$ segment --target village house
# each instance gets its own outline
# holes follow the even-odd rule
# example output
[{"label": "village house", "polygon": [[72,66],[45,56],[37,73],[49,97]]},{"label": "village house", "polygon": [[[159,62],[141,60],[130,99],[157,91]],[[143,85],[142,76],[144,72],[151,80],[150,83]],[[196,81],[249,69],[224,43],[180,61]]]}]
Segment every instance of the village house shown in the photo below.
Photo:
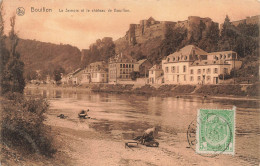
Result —
[{"label": "village house", "polygon": [[81,84],[88,83],[107,83],[108,81],[107,63],[106,63],[103,61],[98,61],[100,62],[95,62],[88,65],[83,71],[82,75]]},{"label": "village house", "polygon": [[164,72],[164,79],[166,84],[217,84],[220,82],[219,77],[220,74],[229,74],[233,68],[235,70],[240,68],[242,64],[242,61],[238,60],[238,56],[236,52],[230,51],[216,52],[208,53],[201,49],[193,45],[188,45],[172,54],[168,55],[166,59],[162,61],[162,68]]},{"label": "village house", "polygon": [[81,83],[83,70],[81,68],[80,70],[72,75],[72,84],[75,85],[79,85]]},{"label": "village house", "polygon": [[135,68],[134,66],[137,64],[136,60],[135,60],[130,56],[124,55],[121,53],[112,58],[110,58],[108,68],[109,66],[109,83],[117,83],[120,81],[131,81],[131,75],[130,77],[131,72],[133,72]]},{"label": "village house", "polygon": [[148,74],[149,70],[152,66],[152,64],[146,59],[142,59],[138,61],[137,62],[135,66],[134,64],[134,71],[138,72],[140,73],[140,77],[146,77]]},{"label": "village house", "polygon": [[156,65],[158,64],[155,65],[151,68],[149,70],[149,78],[148,80],[149,84],[160,84],[164,83],[164,80],[162,66],[160,65]]},{"label": "village house", "polygon": [[62,84],[78,84],[79,82],[79,77],[80,75],[76,73],[78,73],[83,70],[79,68],[77,69],[76,70],[72,72],[67,74],[66,76],[62,75],[62,79],[61,80]]}]

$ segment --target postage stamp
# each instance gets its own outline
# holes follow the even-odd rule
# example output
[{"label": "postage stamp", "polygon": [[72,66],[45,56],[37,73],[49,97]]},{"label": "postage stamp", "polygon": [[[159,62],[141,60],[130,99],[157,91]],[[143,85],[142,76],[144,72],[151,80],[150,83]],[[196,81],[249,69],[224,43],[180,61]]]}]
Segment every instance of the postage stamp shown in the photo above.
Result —
[{"label": "postage stamp", "polygon": [[199,109],[198,112],[197,117],[196,146],[196,152],[200,154],[230,154],[234,155],[235,151],[235,106],[234,108],[230,110],[210,109]]}]

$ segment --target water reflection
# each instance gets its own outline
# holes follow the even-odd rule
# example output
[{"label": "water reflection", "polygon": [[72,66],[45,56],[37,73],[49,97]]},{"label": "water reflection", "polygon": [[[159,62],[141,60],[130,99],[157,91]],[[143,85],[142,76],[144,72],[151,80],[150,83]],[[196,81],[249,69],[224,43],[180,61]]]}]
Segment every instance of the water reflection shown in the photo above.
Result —
[{"label": "water reflection", "polygon": [[[84,92],[77,90],[61,90],[47,89],[43,90],[37,89],[26,89],[25,93],[29,96],[32,95],[40,95],[50,100],[51,105],[50,110],[54,112],[53,118],[57,118],[55,114],[63,114],[70,117],[66,120],[70,122],[69,126],[76,129],[93,129],[97,131],[112,135],[113,138],[120,139],[130,139],[142,133],[145,129],[156,125],[161,127],[160,132],[166,133],[167,137],[169,137],[178,133],[186,133],[189,124],[196,118],[197,110],[201,108],[222,109],[230,109],[234,106],[237,106],[236,119],[236,142],[241,143],[236,145],[237,154],[241,156],[249,156],[252,158],[256,158],[259,153],[259,146],[255,146],[259,140],[260,130],[259,125],[260,127],[259,100],[232,100],[224,98],[220,99],[213,98],[191,97],[176,98],[174,97],[152,97],[124,94],[112,94]],[[89,116],[97,120],[78,121],[77,113],[83,109],[90,109]],[[244,149],[249,147],[252,153],[245,153]],[[244,142],[248,142],[248,144],[242,143]]]}]

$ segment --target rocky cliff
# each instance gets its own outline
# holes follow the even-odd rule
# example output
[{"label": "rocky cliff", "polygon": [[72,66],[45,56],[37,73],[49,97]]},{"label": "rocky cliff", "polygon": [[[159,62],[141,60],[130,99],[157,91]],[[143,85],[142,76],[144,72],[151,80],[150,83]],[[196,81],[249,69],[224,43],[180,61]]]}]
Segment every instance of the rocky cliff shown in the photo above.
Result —
[{"label": "rocky cliff", "polygon": [[91,45],[90,45],[89,49],[83,49],[81,53],[81,67],[87,67],[85,66],[93,62],[100,61],[105,61],[107,62],[110,57],[115,55],[115,45],[112,38],[110,37],[103,37],[105,38],[96,40],[96,43],[94,43]]},{"label": "rocky cliff", "polygon": [[168,21],[158,21],[151,17],[147,20],[141,20],[139,24],[130,24],[129,28],[124,37],[121,38],[115,41],[115,53],[121,53],[128,54],[132,56],[137,59],[141,59],[146,57],[152,62],[156,61],[160,61],[165,55],[166,57],[169,52],[162,51],[163,47],[163,42],[167,37],[169,38],[174,37],[167,34],[170,30],[173,31],[177,31],[182,28],[182,31],[186,31],[186,35],[183,39],[183,43],[187,43],[190,41],[197,41],[205,37],[207,33],[212,25],[218,27],[218,23],[214,22],[209,18],[202,18],[194,16],[190,16],[187,20],[183,21],[174,22]]}]

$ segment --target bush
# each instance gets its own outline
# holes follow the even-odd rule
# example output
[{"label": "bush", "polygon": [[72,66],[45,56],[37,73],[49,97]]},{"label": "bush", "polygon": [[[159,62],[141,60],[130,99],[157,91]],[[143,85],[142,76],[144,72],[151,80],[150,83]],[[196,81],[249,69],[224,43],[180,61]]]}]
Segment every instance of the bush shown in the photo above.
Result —
[{"label": "bush", "polygon": [[220,80],[226,80],[231,78],[233,77],[229,74],[219,74],[219,76],[218,76]]},{"label": "bush", "polygon": [[2,107],[3,107],[3,117],[1,125],[2,127],[2,141],[8,145],[12,147],[17,147],[25,152],[34,153],[39,153],[46,156],[50,157],[54,154],[56,150],[52,147],[52,138],[47,134],[51,131],[43,124],[45,118],[43,114],[48,110],[48,102],[41,98],[31,98],[27,99],[20,94],[8,94],[6,96],[7,100],[4,100]]}]

